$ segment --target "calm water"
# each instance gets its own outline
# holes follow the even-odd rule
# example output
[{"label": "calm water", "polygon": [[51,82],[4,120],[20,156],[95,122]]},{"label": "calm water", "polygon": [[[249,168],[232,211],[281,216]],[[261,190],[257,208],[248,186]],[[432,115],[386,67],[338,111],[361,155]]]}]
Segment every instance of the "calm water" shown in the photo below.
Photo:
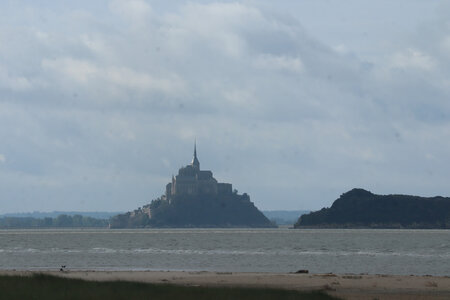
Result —
[{"label": "calm water", "polygon": [[307,269],[314,273],[328,273],[413,274],[450,275],[450,230],[301,230],[279,229],[185,229],[133,230],[6,230],[0,231],[0,269],[56,269],[65,264],[70,269],[125,270],[192,270],[258,272],[291,272],[300,269]]}]

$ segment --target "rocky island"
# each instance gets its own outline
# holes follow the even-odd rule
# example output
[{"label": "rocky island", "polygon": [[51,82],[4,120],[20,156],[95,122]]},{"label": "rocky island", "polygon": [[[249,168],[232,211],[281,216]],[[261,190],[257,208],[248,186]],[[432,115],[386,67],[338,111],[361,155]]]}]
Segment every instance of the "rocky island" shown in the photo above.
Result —
[{"label": "rocky island", "polygon": [[166,186],[165,194],[154,200],[149,204],[133,211],[118,215],[110,219],[110,228],[178,227],[275,227],[255,206],[247,193],[240,194],[232,188],[232,183],[220,183],[213,177],[213,173],[208,170],[201,170],[195,145],[192,163],[179,169],[178,175],[172,176],[172,180]]},{"label": "rocky island", "polygon": [[434,197],[424,197],[405,195],[377,195],[363,189],[353,189],[341,195],[339,199],[335,200],[330,208],[326,208],[301,216],[294,226],[296,228],[400,228],[423,229],[450,229],[450,198],[442,197],[438,196]]}]

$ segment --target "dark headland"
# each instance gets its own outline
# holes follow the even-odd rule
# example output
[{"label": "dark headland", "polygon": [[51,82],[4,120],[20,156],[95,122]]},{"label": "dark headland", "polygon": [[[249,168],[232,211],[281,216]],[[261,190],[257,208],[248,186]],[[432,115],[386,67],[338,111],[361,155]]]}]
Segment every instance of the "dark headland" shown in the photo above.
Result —
[{"label": "dark headland", "polygon": [[240,194],[232,188],[232,184],[226,183],[219,183],[213,176],[213,172],[206,170],[201,170],[195,147],[192,163],[179,169],[178,175],[172,177],[171,181],[166,186],[166,193],[149,204],[130,212],[113,217],[110,221],[110,228],[178,227],[275,227],[255,206],[247,193]]},{"label": "dark headland", "polygon": [[437,196],[435,197],[424,197],[405,195],[377,195],[363,189],[353,189],[341,195],[339,199],[335,200],[331,207],[322,209],[308,214],[302,215],[294,226],[296,228],[399,228],[422,229],[450,229],[450,198]]}]

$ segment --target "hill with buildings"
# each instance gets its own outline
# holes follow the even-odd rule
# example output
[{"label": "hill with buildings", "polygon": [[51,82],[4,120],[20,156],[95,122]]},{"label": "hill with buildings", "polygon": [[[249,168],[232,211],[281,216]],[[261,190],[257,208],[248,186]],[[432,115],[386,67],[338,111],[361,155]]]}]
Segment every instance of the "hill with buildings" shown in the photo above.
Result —
[{"label": "hill with buildings", "polygon": [[199,161],[197,157],[196,147],[194,147],[194,155],[191,164],[181,168],[178,173],[166,186],[166,191],[164,195],[154,200],[149,204],[130,212],[118,215],[110,219],[110,228],[132,228],[155,227],[275,227],[272,223],[260,212],[250,200],[249,196],[245,193],[241,195],[232,189],[232,183],[219,183],[213,176],[212,172],[207,170],[201,170]]},{"label": "hill with buildings", "polygon": [[308,214],[302,215],[294,226],[296,228],[308,228],[312,227],[327,228],[426,228],[435,228],[450,229],[450,198],[438,197],[424,197],[405,195],[377,195],[363,189],[354,189],[343,194],[334,202],[330,208],[325,208]]}]

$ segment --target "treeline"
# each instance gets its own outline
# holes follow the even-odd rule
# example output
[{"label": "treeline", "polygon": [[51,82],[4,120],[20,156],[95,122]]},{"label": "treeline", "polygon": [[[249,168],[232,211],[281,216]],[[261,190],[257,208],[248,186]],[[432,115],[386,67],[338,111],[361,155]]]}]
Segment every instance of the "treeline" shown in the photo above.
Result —
[{"label": "treeline", "polygon": [[0,229],[29,228],[63,228],[86,227],[108,227],[110,221],[106,219],[100,219],[78,215],[74,215],[72,216],[63,214],[53,218],[48,217],[44,218],[20,217],[6,217],[0,218]]}]

